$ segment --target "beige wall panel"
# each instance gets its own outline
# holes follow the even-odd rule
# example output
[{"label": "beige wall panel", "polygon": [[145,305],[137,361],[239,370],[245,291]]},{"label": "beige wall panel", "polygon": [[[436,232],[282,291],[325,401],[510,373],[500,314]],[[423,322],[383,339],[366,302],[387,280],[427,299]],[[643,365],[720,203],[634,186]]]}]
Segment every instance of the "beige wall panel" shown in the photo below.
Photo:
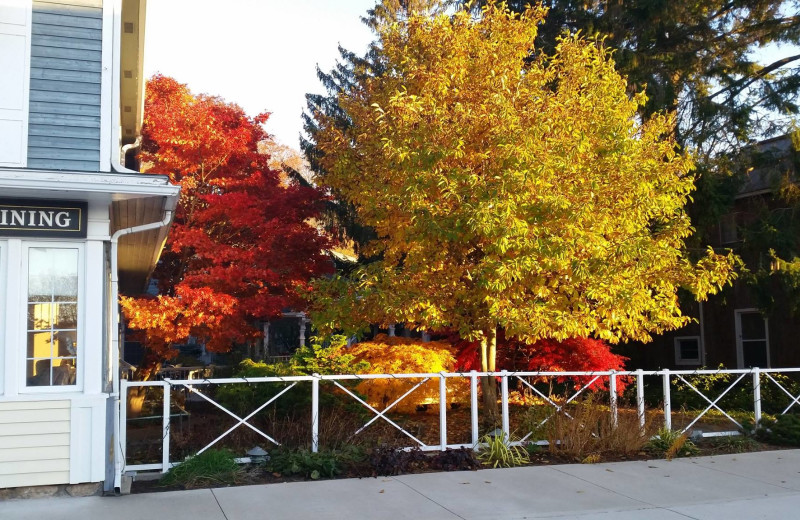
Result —
[{"label": "beige wall panel", "polygon": [[69,457],[69,446],[47,446],[12,448],[6,448],[4,443],[0,450],[0,464],[8,462],[42,461],[51,460],[64,459]]},{"label": "beige wall panel", "polygon": [[60,484],[69,481],[69,471],[61,471],[63,472],[43,473],[35,473],[12,475],[0,475],[0,488],[28,486],[34,486]]}]

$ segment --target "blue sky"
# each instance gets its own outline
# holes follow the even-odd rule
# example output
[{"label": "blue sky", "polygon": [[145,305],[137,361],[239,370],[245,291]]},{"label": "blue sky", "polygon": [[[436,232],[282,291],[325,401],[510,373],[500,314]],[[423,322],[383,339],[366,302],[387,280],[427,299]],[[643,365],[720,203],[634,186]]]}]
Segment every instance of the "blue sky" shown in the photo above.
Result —
[{"label": "blue sky", "polygon": [[266,129],[282,144],[298,148],[298,136],[302,126],[301,115],[307,92],[324,92],[316,76],[317,63],[324,71],[332,68],[338,55],[337,44],[361,53],[372,39],[372,33],[359,19],[375,4],[375,0],[225,0],[150,0],[147,5],[147,18],[145,48],[145,77],[160,72],[189,85],[193,92],[218,95],[241,106],[252,116],[264,110],[273,113]]}]

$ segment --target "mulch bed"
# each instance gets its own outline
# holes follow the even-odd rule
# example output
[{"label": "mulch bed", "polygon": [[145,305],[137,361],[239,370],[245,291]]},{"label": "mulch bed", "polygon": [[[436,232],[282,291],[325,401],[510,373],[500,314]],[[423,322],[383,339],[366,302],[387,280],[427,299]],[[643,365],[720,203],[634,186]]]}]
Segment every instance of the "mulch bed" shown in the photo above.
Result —
[{"label": "mulch bed", "polygon": [[[163,485],[157,480],[134,480],[131,493],[145,493],[207,488],[298,482],[312,480],[295,475],[285,475],[268,471],[263,466],[255,465],[247,465],[240,479],[234,484],[215,482],[207,482],[192,486],[180,485]],[[545,448],[540,452],[531,454],[529,466],[539,466],[561,464],[575,464],[583,461],[560,455]],[[334,479],[355,478],[376,478],[382,476],[374,473],[368,462],[358,467],[351,467]],[[643,460],[654,460],[653,456],[643,451],[629,456],[605,456],[592,462],[597,463],[619,462]],[[707,456],[736,453],[740,452],[721,449],[708,438],[698,443],[699,452],[698,456]],[[414,474],[440,472],[441,468],[435,468],[425,462],[423,457],[422,462],[414,464],[405,474]],[[753,452],[792,449],[784,446],[778,446],[761,443],[754,443],[749,451]],[[433,452],[429,452],[428,460],[433,460]],[[486,465],[477,469],[490,469]],[[330,480],[325,477],[316,480]]]}]

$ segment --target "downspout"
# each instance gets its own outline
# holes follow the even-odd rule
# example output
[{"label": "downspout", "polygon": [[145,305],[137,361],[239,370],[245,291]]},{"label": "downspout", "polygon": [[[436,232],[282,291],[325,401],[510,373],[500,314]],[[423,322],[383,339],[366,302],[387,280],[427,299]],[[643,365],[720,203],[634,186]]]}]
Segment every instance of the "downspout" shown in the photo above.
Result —
[{"label": "downspout", "polygon": [[[118,244],[119,238],[125,235],[137,233],[161,228],[169,225],[172,218],[172,210],[166,210],[161,221],[150,223],[118,230],[111,236],[111,270],[110,299],[112,306],[111,327],[112,393],[114,416],[114,438],[119,440],[120,422],[120,406],[125,405],[120,398],[120,375],[119,371],[120,351],[120,326],[119,305]],[[114,492],[119,494],[121,487],[121,480],[124,462],[121,456],[122,446],[116,446],[116,439],[113,453],[115,470],[114,479]]]},{"label": "downspout", "polygon": [[139,135],[134,142],[123,146],[121,149],[120,160],[118,164],[114,164],[113,166],[116,171],[120,171],[118,167],[124,168],[128,153],[133,150],[136,150],[140,148],[142,144],[142,137],[143,136]]},{"label": "downspout", "polygon": [[128,151],[141,145],[141,136],[138,136],[135,142],[120,149],[121,139],[120,132],[121,124],[120,120],[121,98],[121,82],[120,78],[121,66],[121,26],[122,0],[113,0],[113,46],[112,77],[111,128],[112,132],[111,139],[111,169],[120,173],[141,173],[124,167],[124,158]]}]

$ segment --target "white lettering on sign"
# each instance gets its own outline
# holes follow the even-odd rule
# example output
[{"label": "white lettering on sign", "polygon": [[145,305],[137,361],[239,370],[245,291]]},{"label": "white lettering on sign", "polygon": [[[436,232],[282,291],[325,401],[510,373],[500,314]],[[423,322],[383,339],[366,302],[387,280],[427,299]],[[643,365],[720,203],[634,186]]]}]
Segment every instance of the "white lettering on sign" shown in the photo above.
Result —
[{"label": "white lettering on sign", "polygon": [[72,220],[68,211],[46,210],[14,210],[0,209],[0,226],[40,227],[45,228],[50,228],[54,227],[67,229],[71,224]]},{"label": "white lettering on sign", "polygon": [[69,213],[63,211],[56,214],[56,224],[58,227],[65,228],[69,226],[72,220],[69,217]]}]

